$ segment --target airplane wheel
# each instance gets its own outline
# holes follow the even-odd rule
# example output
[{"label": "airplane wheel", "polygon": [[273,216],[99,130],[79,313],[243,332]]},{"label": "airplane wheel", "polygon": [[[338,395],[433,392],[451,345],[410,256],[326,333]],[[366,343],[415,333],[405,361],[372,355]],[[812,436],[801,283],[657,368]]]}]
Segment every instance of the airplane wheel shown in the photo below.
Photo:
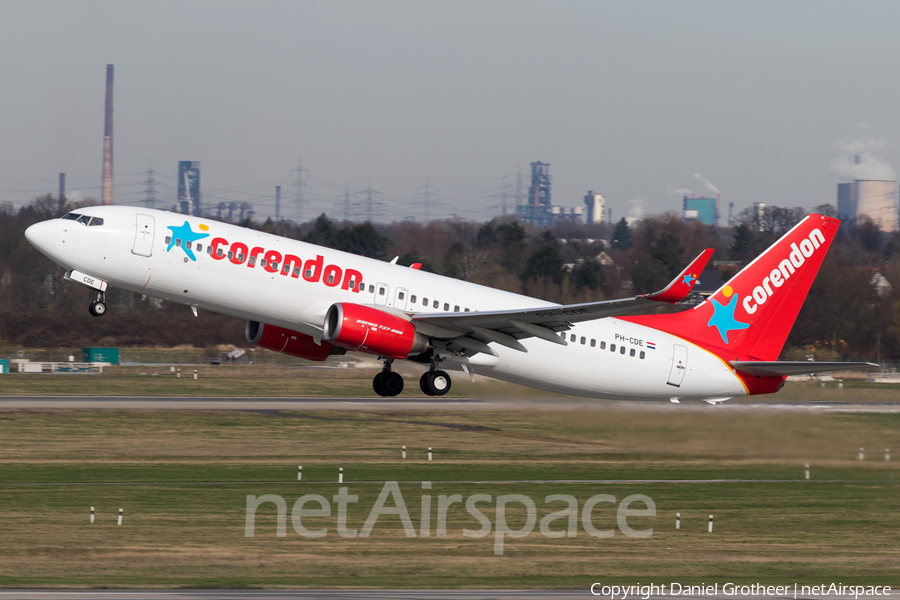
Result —
[{"label": "airplane wheel", "polygon": [[392,397],[398,395],[403,391],[404,383],[402,376],[398,373],[391,371],[392,372],[383,373],[382,384],[381,382],[382,388],[385,393],[384,395]]},{"label": "airplane wheel", "polygon": [[384,373],[382,372],[376,375],[373,380],[373,388],[376,393],[380,396],[384,397],[388,395],[384,388]]},{"label": "airplane wheel", "polygon": [[106,314],[107,308],[104,302],[98,300],[93,302],[89,306],[89,311],[91,315],[97,317],[102,316]]},{"label": "airplane wheel", "polygon": [[420,388],[423,393],[429,396],[433,395],[431,389],[428,385],[427,380],[428,382],[429,372],[427,371],[420,376],[419,384]]},{"label": "airplane wheel", "polygon": [[451,389],[451,378],[446,372],[439,370],[426,372],[420,380],[420,386],[423,392],[431,396],[441,396],[446,394]]}]

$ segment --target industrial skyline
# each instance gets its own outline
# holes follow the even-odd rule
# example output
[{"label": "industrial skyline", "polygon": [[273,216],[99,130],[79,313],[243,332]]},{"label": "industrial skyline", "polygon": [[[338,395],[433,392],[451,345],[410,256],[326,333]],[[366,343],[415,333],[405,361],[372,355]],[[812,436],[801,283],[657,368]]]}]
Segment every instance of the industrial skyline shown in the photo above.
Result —
[{"label": "industrial skyline", "polygon": [[[306,220],[324,211],[337,218],[388,220],[447,216],[483,219],[514,210],[514,198],[528,192],[527,167],[537,161],[553,164],[553,205],[579,208],[588,189],[603,195],[615,218],[680,209],[683,196],[721,197],[739,211],[755,202],[808,208],[835,200],[835,184],[863,180],[897,180],[892,165],[900,162],[900,126],[893,100],[900,95],[900,80],[885,76],[900,44],[890,25],[900,17],[900,4],[880,1],[852,4],[799,0],[786,9],[782,3],[651,2],[647,4],[577,1],[556,3],[533,0],[460,3],[381,2],[110,2],[99,0],[65,2],[9,0],[0,23],[0,48],[18,60],[6,75],[0,142],[0,201],[21,205],[39,194],[55,192],[58,173],[66,173],[69,196],[101,199],[99,149],[104,127],[103,67],[116,65],[115,201],[138,204],[149,188],[164,207],[172,205],[178,160],[203,163],[204,201],[257,204],[257,214],[275,214],[275,186],[282,186],[281,214]],[[865,86],[839,85],[848,76]]]}]

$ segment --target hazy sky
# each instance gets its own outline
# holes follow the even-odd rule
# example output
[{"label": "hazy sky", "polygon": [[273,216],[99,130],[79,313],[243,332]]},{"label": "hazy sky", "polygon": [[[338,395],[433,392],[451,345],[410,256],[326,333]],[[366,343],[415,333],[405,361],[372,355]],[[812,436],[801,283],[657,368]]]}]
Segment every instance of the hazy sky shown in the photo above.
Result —
[{"label": "hazy sky", "polygon": [[415,192],[429,180],[443,199],[441,210],[480,220],[498,214],[502,184],[513,194],[518,164],[525,175],[532,160],[551,163],[554,203],[575,206],[589,188],[606,195],[616,219],[642,203],[647,212],[680,209],[680,189],[709,194],[704,178],[721,191],[724,213],[730,200],[738,211],[755,201],[806,207],[835,200],[835,183],[853,175],[852,155],[863,152],[862,177],[893,177],[893,165],[900,165],[900,2],[756,1],[452,1],[268,1],[54,1],[0,2],[0,54],[3,64],[0,97],[0,201],[20,204],[40,193],[55,192],[57,173],[67,172],[70,192],[99,198],[105,65],[115,63],[115,165],[117,202],[140,203],[149,164],[158,172],[158,199],[172,205],[178,160],[200,160],[204,202],[256,201],[259,214],[274,213],[274,185],[283,185],[285,215],[293,216],[291,183],[299,158],[308,172],[306,219],[323,211],[340,218],[344,210],[336,199],[348,182],[352,193],[370,186],[383,193],[383,220],[423,214]]}]

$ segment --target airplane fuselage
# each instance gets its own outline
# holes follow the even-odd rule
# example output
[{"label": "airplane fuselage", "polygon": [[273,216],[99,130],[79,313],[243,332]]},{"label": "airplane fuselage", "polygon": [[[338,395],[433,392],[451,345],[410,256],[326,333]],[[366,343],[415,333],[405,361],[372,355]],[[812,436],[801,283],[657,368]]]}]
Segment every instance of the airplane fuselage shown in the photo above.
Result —
[{"label": "airplane fuselage", "polygon": [[[321,340],[326,312],[336,302],[359,303],[397,314],[471,312],[557,306],[540,300],[199,217],[121,206],[83,208],[77,213],[103,219],[102,225],[91,225],[75,220],[53,219],[30,231],[41,251],[66,269],[105,281],[110,286],[211,311],[294,330]],[[615,318],[606,318],[576,324],[564,333],[567,347],[534,337],[522,340],[526,353],[491,342],[495,355],[448,356],[443,366],[458,370],[464,366],[477,374],[554,392],[617,399],[694,399],[717,400],[747,394],[747,388],[726,362],[698,345],[659,330]]]}]

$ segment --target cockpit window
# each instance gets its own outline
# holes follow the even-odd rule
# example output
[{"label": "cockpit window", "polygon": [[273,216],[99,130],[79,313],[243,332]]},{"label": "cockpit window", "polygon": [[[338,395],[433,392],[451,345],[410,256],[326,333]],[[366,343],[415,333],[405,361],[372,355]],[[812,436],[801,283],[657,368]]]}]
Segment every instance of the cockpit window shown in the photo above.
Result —
[{"label": "cockpit window", "polygon": [[75,220],[79,219],[82,215],[75,213],[70,212],[63,216],[62,219],[69,220]]},{"label": "cockpit window", "polygon": [[86,226],[87,226],[91,219],[91,217],[87,215],[82,215],[77,219],[77,223],[78,222]]},{"label": "cockpit window", "polygon": [[101,226],[104,224],[104,220],[101,218],[97,217],[93,217],[88,225],[89,226]]}]

